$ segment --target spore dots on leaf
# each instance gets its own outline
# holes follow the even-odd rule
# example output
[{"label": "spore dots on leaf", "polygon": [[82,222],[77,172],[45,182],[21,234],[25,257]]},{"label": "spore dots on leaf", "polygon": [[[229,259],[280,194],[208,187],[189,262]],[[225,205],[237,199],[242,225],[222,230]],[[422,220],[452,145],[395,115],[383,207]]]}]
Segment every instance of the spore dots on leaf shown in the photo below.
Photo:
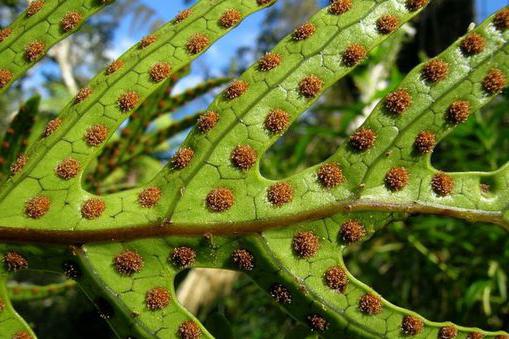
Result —
[{"label": "spore dots on leaf", "polygon": [[233,150],[230,155],[230,159],[233,165],[239,169],[243,170],[247,170],[251,168],[255,165],[257,158],[257,153],[255,149],[249,145],[237,145]]},{"label": "spore dots on leaf", "polygon": [[407,186],[409,181],[410,177],[409,173],[407,169],[403,167],[394,167],[389,170],[386,174],[384,179],[385,185],[388,189],[394,192],[400,191]]},{"label": "spore dots on leaf", "polygon": [[94,125],[88,128],[85,133],[84,138],[84,139],[87,144],[87,145],[95,147],[101,145],[106,139],[108,135],[108,130],[106,126],[98,124],[99,125]]},{"label": "spore dots on leaf", "polygon": [[423,320],[417,317],[409,315],[407,315],[403,318],[401,326],[402,334],[406,336],[414,336],[422,332],[423,328],[424,328],[424,324]]},{"label": "spore dots on leaf", "polygon": [[170,259],[173,264],[174,265],[179,268],[187,268],[194,264],[196,260],[196,251],[193,249],[189,247],[185,246],[181,246],[174,249],[170,256]]},{"label": "spore dots on leaf", "polygon": [[251,252],[245,249],[237,249],[232,252],[231,259],[232,263],[240,270],[247,271],[249,271],[253,270],[255,263],[254,257]]},{"label": "spore dots on leaf", "polygon": [[218,112],[212,111],[207,111],[199,115],[197,122],[197,126],[198,130],[202,133],[206,133],[215,127],[217,123],[219,120],[219,114],[216,113]]},{"label": "spore dots on leaf", "polygon": [[272,109],[267,115],[264,122],[265,127],[270,133],[274,134],[278,134],[283,132],[287,129],[289,125],[290,117],[288,113],[280,109]]},{"label": "spore dots on leaf", "polygon": [[322,316],[318,314],[312,314],[308,316],[307,317],[307,321],[312,331],[323,332],[324,332],[328,329],[329,325],[328,321]]},{"label": "spore dots on leaf", "polygon": [[225,89],[224,93],[224,97],[229,100],[232,100],[237,98],[241,96],[248,90],[249,86],[249,85],[246,81],[242,80],[235,80]]},{"label": "spore dots on leaf", "polygon": [[449,73],[449,65],[445,61],[438,59],[433,59],[426,64],[423,69],[422,72],[423,77],[430,83],[436,83],[445,79]]},{"label": "spore dots on leaf", "polygon": [[64,16],[60,22],[60,26],[63,32],[68,32],[75,29],[80,23],[82,19],[82,17],[80,13],[75,11],[70,11],[72,12],[69,12]]},{"label": "spore dots on leaf", "polygon": [[6,69],[2,69],[4,68],[0,69],[0,89],[3,88],[12,80],[13,76],[12,72]]},{"label": "spore dots on leaf", "polygon": [[400,24],[400,20],[395,16],[393,15],[387,14],[382,16],[377,20],[376,25],[378,32],[382,34],[389,34],[396,30]]},{"label": "spore dots on leaf", "polygon": [[309,23],[305,23],[300,26],[296,28],[292,35],[293,40],[298,41],[304,40],[308,38],[314,34],[316,30],[316,28],[314,24],[307,22]]},{"label": "spore dots on leaf", "polygon": [[485,38],[479,34],[474,32],[469,34],[462,40],[460,44],[460,48],[462,52],[465,56],[473,56],[479,54],[484,51],[486,44]]},{"label": "spore dots on leaf", "polygon": [[83,203],[81,207],[81,214],[83,218],[90,220],[96,219],[100,217],[104,211],[106,207],[105,201],[100,198],[90,198]]},{"label": "spore dots on leaf", "polygon": [[345,243],[350,244],[357,242],[363,239],[366,235],[366,230],[363,224],[356,220],[351,219],[343,223],[340,228],[340,234],[341,238]]},{"label": "spore dots on leaf", "polygon": [[232,27],[239,23],[242,19],[242,15],[240,11],[236,9],[232,8],[230,8],[225,11],[222,15],[219,20],[219,25],[222,27],[227,29]]},{"label": "spore dots on leaf", "polygon": [[258,62],[258,69],[261,71],[266,72],[271,70],[275,68],[280,65],[281,61],[281,55],[277,53],[271,52],[267,52]]},{"label": "spore dots on leaf", "polygon": [[[483,339],[485,337],[482,333],[476,332],[472,332],[467,335],[467,339]],[[497,336],[496,338],[498,338]]]},{"label": "spore dots on leaf", "polygon": [[370,293],[366,293],[360,298],[359,303],[359,310],[363,313],[367,315],[376,315],[382,312],[383,305],[381,300],[380,297]]},{"label": "spore dots on leaf", "polygon": [[209,192],[206,198],[206,204],[209,209],[213,212],[223,212],[229,209],[233,206],[235,199],[233,193],[230,189],[226,188],[216,188]]},{"label": "spore dots on leaf", "polygon": [[119,59],[115,60],[107,66],[106,71],[106,75],[110,75],[114,73],[120,69],[124,66],[124,61],[120,60],[122,59]]},{"label": "spore dots on leaf", "polygon": [[412,97],[409,92],[405,89],[399,89],[389,94],[385,99],[385,109],[390,113],[399,116],[403,114],[412,104]]},{"label": "spore dots on leaf", "polygon": [[197,33],[191,37],[186,44],[186,48],[188,52],[192,55],[193,55],[197,54],[201,52],[210,44],[210,40],[207,36],[202,33]]},{"label": "spore dots on leaf", "polygon": [[340,293],[344,293],[349,282],[349,280],[346,271],[342,267],[338,266],[332,266],[325,272],[324,277],[325,284],[331,289],[336,291]]},{"label": "spore dots on leaf", "polygon": [[335,15],[340,15],[345,13],[351,9],[352,7],[352,0],[331,0],[330,3],[328,10],[329,13]]},{"label": "spore dots on leaf", "polygon": [[26,17],[30,17],[34,15],[40,11],[41,10],[45,3],[43,0],[35,0],[30,3],[26,10]]},{"label": "spore dots on leaf", "polygon": [[192,10],[190,9],[185,9],[183,10],[177,14],[173,21],[174,23],[178,23],[182,22],[186,19],[192,14]]},{"label": "spore dots on leaf", "polygon": [[43,54],[45,50],[45,44],[42,42],[37,40],[31,42],[26,45],[25,50],[24,56],[27,61],[29,62],[33,62],[39,59]]},{"label": "spore dots on leaf", "polygon": [[21,155],[18,155],[15,161],[11,164],[10,169],[11,174],[14,175],[20,172],[24,167],[28,161],[28,157],[24,154],[19,154]]},{"label": "spore dots on leaf", "polygon": [[493,20],[493,22],[496,28],[501,31],[504,31],[509,28],[509,8],[506,7],[500,11],[496,14]]},{"label": "spore dots on leaf", "polygon": [[432,152],[436,144],[436,139],[435,135],[431,132],[427,131],[421,131],[417,136],[414,142],[414,146],[416,151],[420,154],[424,154]]},{"label": "spore dots on leaf", "polygon": [[470,102],[463,100],[457,100],[452,103],[449,107],[447,111],[447,115],[446,117],[448,122],[455,125],[465,122],[469,118],[470,114]]},{"label": "spore dots on leaf", "polygon": [[438,173],[433,176],[431,183],[431,187],[435,193],[436,194],[441,197],[444,197],[451,194],[454,188],[454,179],[450,176],[444,173]]},{"label": "spore dots on leaf", "polygon": [[494,68],[490,70],[483,80],[482,85],[483,89],[486,93],[490,95],[494,95],[499,93],[503,91],[503,90],[507,84],[507,79],[504,73],[499,69]]},{"label": "spore dots on leaf", "polygon": [[0,43],[2,42],[9,37],[12,33],[12,29],[8,27],[1,29],[0,30]]},{"label": "spore dots on leaf", "polygon": [[170,74],[171,70],[171,66],[168,64],[164,62],[160,62],[155,64],[151,67],[151,68],[149,72],[151,80],[157,83],[162,81],[166,79]]},{"label": "spore dots on leaf", "polygon": [[456,337],[458,333],[458,332],[455,326],[451,325],[449,326],[445,326],[440,328],[438,335],[438,339],[452,339]]},{"label": "spore dots on leaf", "polygon": [[177,331],[179,338],[184,339],[197,339],[201,337],[201,330],[197,323],[191,320],[188,320],[181,323]]},{"label": "spore dots on leaf", "polygon": [[336,163],[326,163],[321,165],[317,172],[317,177],[322,186],[329,189],[337,186],[345,181],[345,178],[341,169]]},{"label": "spore dots on leaf", "polygon": [[21,254],[15,251],[8,251],[3,257],[3,261],[6,269],[11,272],[15,272],[20,270],[27,269],[29,264],[27,259]]},{"label": "spore dots on leaf", "polygon": [[159,201],[161,197],[161,189],[158,187],[147,187],[138,194],[138,202],[142,207],[147,208],[151,208],[155,206]]},{"label": "spore dots on leaf", "polygon": [[137,105],[139,101],[140,97],[138,93],[134,91],[127,91],[118,98],[117,102],[119,107],[122,112],[128,112],[134,109]]},{"label": "spore dots on leaf", "polygon": [[183,169],[189,165],[194,156],[194,151],[192,148],[188,147],[183,147],[178,150],[172,158],[171,160],[171,164],[173,168],[179,170]]},{"label": "spore dots on leaf", "polygon": [[166,288],[162,287],[154,287],[147,291],[145,298],[145,303],[147,307],[150,311],[155,311],[160,310],[168,306],[171,298],[169,292]]},{"label": "spore dots on leaf", "polygon": [[292,295],[289,289],[285,286],[279,283],[274,283],[270,288],[269,292],[272,297],[277,303],[282,304],[291,304],[292,302]]},{"label": "spore dots on leaf", "polygon": [[292,248],[295,254],[299,257],[303,259],[307,259],[313,257],[318,251],[320,247],[320,243],[318,237],[311,231],[300,231],[293,237],[292,244]]},{"label": "spore dots on leaf", "polygon": [[135,251],[131,250],[124,250],[116,256],[113,260],[113,264],[116,271],[121,275],[130,276],[141,271],[143,269],[144,263],[143,259],[140,254]]},{"label": "spore dots on leaf", "polygon": [[293,187],[289,184],[285,182],[280,182],[272,185],[267,189],[267,199],[273,206],[277,207],[281,207],[286,204],[287,204],[293,200],[294,191]]},{"label": "spore dots on leaf", "polygon": [[300,81],[298,86],[299,94],[306,98],[313,98],[317,96],[322,89],[324,84],[323,81],[317,76],[312,74],[305,77]]},{"label": "spore dots on leaf", "polygon": [[150,34],[142,38],[139,44],[139,48],[142,49],[143,49],[151,45],[157,41],[157,35],[154,34]]},{"label": "spore dots on leaf", "polygon": [[88,87],[83,87],[85,88],[81,88],[77,93],[74,98],[74,103],[76,104],[80,103],[90,96],[92,93],[92,89]]},{"label": "spore dots on leaf", "polygon": [[41,218],[43,216],[49,211],[51,204],[50,199],[46,196],[42,195],[38,195],[26,201],[24,209],[25,215],[30,218],[35,219]]},{"label": "spore dots on leaf", "polygon": [[68,158],[63,160],[59,163],[55,169],[55,174],[62,179],[67,180],[71,179],[77,176],[81,168],[79,161],[73,158]]},{"label": "spore dots on leaf", "polygon": [[366,58],[367,52],[365,47],[359,44],[354,43],[354,44],[349,45],[343,53],[342,58],[343,63],[348,67],[352,67],[356,65]]},{"label": "spore dots on leaf", "polygon": [[12,337],[12,339],[33,339],[32,335],[28,332],[24,330],[20,330],[22,331],[17,331]]},{"label": "spore dots on leaf", "polygon": [[365,151],[371,148],[374,144],[376,140],[376,133],[372,129],[363,127],[358,129],[354,134],[350,136],[349,141],[350,146],[354,149],[358,151]]},{"label": "spore dots on leaf", "polygon": [[406,0],[406,2],[405,4],[408,10],[411,11],[416,11],[422,8],[428,4],[429,0]]}]

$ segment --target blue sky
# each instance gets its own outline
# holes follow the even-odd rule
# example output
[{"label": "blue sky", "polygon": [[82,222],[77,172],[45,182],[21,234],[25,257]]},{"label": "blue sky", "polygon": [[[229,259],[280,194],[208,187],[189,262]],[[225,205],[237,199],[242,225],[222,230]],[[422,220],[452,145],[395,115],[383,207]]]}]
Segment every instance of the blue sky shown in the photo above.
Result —
[{"label": "blue sky", "polygon": [[[265,14],[263,10],[249,17],[237,28],[215,44],[192,65],[194,65],[192,74],[182,81],[180,83],[177,89],[179,91],[186,87],[191,86],[203,79],[204,68],[213,75],[221,75],[223,70],[228,67],[229,63],[238,47],[254,45],[257,36],[257,32]],[[134,32],[129,27],[130,21],[127,17],[120,26],[115,35],[115,49],[111,51],[112,58],[118,56],[126,49],[148,33],[148,31],[141,31]],[[170,20],[181,10],[188,7],[182,0],[143,0],[146,5],[152,7],[164,21]],[[503,6],[509,4],[509,0],[477,0],[476,3],[478,17],[476,21],[482,21],[484,18]],[[217,52],[221,50],[221,55]]]}]

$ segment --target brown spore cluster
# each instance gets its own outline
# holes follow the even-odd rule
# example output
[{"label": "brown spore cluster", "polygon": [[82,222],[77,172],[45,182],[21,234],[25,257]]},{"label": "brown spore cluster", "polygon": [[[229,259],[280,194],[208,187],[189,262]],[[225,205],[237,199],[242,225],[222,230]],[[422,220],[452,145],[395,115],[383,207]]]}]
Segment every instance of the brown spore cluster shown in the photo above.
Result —
[{"label": "brown spore cluster", "polygon": [[286,204],[292,201],[294,193],[293,187],[289,184],[285,182],[281,182],[272,185],[268,188],[267,193],[267,199],[273,206],[277,207],[281,207]]},{"label": "brown spore cluster", "polygon": [[30,218],[35,219],[41,218],[43,216],[49,211],[51,203],[50,199],[47,196],[39,195],[26,201],[25,206],[25,215]]},{"label": "brown spore cluster", "polygon": [[388,171],[384,179],[386,187],[391,191],[395,192],[400,191],[407,186],[409,181],[410,177],[409,173],[407,169],[403,167],[394,167]]},{"label": "brown spore cluster", "polygon": [[178,170],[182,169],[188,166],[194,156],[194,150],[189,147],[181,147],[175,154],[172,158],[171,161],[172,167]]},{"label": "brown spore cluster", "polygon": [[150,34],[142,38],[139,44],[139,48],[142,49],[143,49],[151,45],[157,41],[157,36],[154,34]]},{"label": "brown spore cluster", "polygon": [[460,44],[460,48],[462,52],[465,56],[473,56],[481,53],[485,49],[486,43],[485,39],[479,34],[474,32],[469,34],[462,40]]},{"label": "brown spore cluster", "polygon": [[81,88],[77,93],[74,98],[74,103],[76,104],[80,103],[90,96],[92,93],[92,89],[88,87],[83,87],[85,88]]},{"label": "brown spore cluster", "polygon": [[179,268],[186,268],[191,266],[196,260],[196,254],[195,250],[189,247],[185,246],[181,246],[174,249],[170,257],[172,263]]},{"label": "brown spore cluster", "polygon": [[206,198],[206,203],[208,208],[213,212],[223,212],[229,209],[233,206],[235,200],[233,193],[230,189],[226,188],[216,188],[209,192]]},{"label": "brown spore cluster", "polygon": [[445,326],[441,328],[440,328],[438,336],[439,339],[452,339],[456,337],[458,333],[456,327],[451,325],[452,326]]},{"label": "brown spore cluster", "polygon": [[225,89],[224,93],[224,97],[229,100],[232,100],[237,98],[241,96],[248,90],[249,86],[249,85],[246,81],[242,80],[235,80]]},{"label": "brown spore cluster", "polygon": [[169,292],[166,288],[162,287],[155,287],[147,291],[145,298],[145,303],[147,307],[150,311],[155,311],[160,310],[168,306],[171,298]]},{"label": "brown spore cluster", "polygon": [[454,188],[454,179],[450,176],[444,173],[438,173],[433,176],[431,183],[431,186],[433,190],[438,196],[443,197],[444,197],[451,194]]},{"label": "brown spore cluster", "polygon": [[138,194],[138,202],[142,207],[147,208],[151,208],[155,206],[159,201],[161,197],[161,189],[158,187],[147,187]]},{"label": "brown spore cluster", "polygon": [[214,128],[219,120],[219,114],[216,113],[218,112],[212,111],[208,111],[201,114],[200,115],[197,121],[197,127],[199,131],[203,133],[207,133],[209,131]]},{"label": "brown spore cluster", "polygon": [[457,100],[452,103],[449,107],[447,111],[447,119],[449,123],[454,124],[459,124],[465,122],[469,118],[470,114],[470,102],[463,100]]},{"label": "brown spore cluster", "polygon": [[171,69],[170,65],[164,62],[160,62],[155,64],[151,67],[151,68],[149,72],[150,77],[152,81],[157,83],[162,81],[166,79],[170,75]]},{"label": "brown spore cluster", "polygon": [[201,337],[201,330],[197,323],[191,320],[187,320],[182,323],[179,327],[177,333],[180,339],[197,339]]},{"label": "brown spore cluster", "polygon": [[192,36],[189,40],[186,45],[186,48],[189,53],[193,55],[197,54],[203,51],[210,43],[210,39],[205,35],[201,33],[196,33],[196,34]]},{"label": "brown spore cluster", "polygon": [[26,16],[29,17],[33,16],[41,10],[45,3],[43,0],[35,0],[30,3],[26,10]]},{"label": "brown spore cluster", "polygon": [[280,109],[274,109],[269,112],[265,119],[264,124],[265,128],[272,134],[279,134],[283,132],[289,127],[290,117],[288,113]]},{"label": "brown spore cluster", "polygon": [[109,75],[113,74],[124,66],[124,62],[122,60],[118,59],[116,60],[115,60],[107,66],[106,70],[106,74]]},{"label": "brown spore cluster", "polygon": [[113,259],[113,264],[116,271],[121,275],[130,276],[141,271],[143,269],[144,263],[143,259],[140,254],[135,251],[131,250],[124,250]]},{"label": "brown spore cluster", "polygon": [[308,99],[316,97],[322,89],[324,84],[323,83],[323,82],[318,76],[314,75],[309,75],[305,77],[299,82],[298,91],[299,89],[299,94]]},{"label": "brown spore cluster", "polygon": [[14,175],[18,173],[23,169],[26,164],[28,160],[28,157],[24,154],[20,154],[12,164],[11,163],[10,170],[11,174]]},{"label": "brown spore cluster", "polygon": [[326,163],[321,165],[317,173],[317,177],[322,186],[326,188],[333,188],[344,182],[345,178],[341,169],[336,163]]},{"label": "brown spore cluster", "polygon": [[75,11],[70,11],[72,12],[69,12],[64,16],[60,22],[60,26],[63,32],[68,32],[76,28],[80,23],[82,19],[82,18],[81,14]]},{"label": "brown spore cluster", "polygon": [[507,84],[507,79],[504,73],[499,69],[493,69],[489,71],[489,72],[483,80],[482,85],[483,89],[487,94],[491,95],[495,95],[502,92]]},{"label": "brown spore cluster", "polygon": [[98,146],[102,144],[106,139],[108,135],[108,130],[106,126],[97,124],[99,125],[94,125],[90,127],[86,130],[84,138],[87,145],[92,146]]},{"label": "brown spore cluster", "polygon": [[304,40],[308,38],[314,34],[316,30],[316,28],[313,24],[308,22],[300,26],[295,29],[292,35],[293,40],[299,41]]},{"label": "brown spore cluster", "polygon": [[365,237],[367,233],[365,228],[363,224],[356,220],[351,219],[347,221],[342,224],[340,230],[340,234],[341,238],[345,243],[350,244],[357,242],[361,240]]},{"label": "brown spore cluster", "polygon": [[356,65],[366,58],[367,52],[365,47],[359,44],[354,43],[347,47],[342,56],[342,60],[344,64],[348,67],[352,67]]},{"label": "brown spore cluster", "polygon": [[493,20],[493,22],[496,28],[501,31],[504,31],[509,28],[509,8],[506,7],[500,11],[496,14]]},{"label": "brown spore cluster", "polygon": [[138,93],[134,91],[128,91],[121,95],[117,101],[119,107],[122,112],[126,112],[130,111],[135,108],[138,103],[140,98]]},{"label": "brown spore cluster", "polygon": [[45,45],[43,42],[39,41],[36,40],[31,42],[25,47],[25,51],[24,55],[26,60],[30,62],[33,62],[39,59],[43,54],[45,49]]},{"label": "brown spore cluster", "polygon": [[435,135],[431,132],[427,131],[423,131],[419,133],[414,142],[414,146],[417,153],[422,154],[431,153],[433,150],[436,144],[436,139]]},{"label": "brown spore cluster", "polygon": [[422,71],[423,76],[428,82],[435,83],[441,81],[445,79],[449,73],[449,65],[445,61],[438,59],[433,59],[427,63],[424,67]]},{"label": "brown spore cluster", "polygon": [[346,271],[342,267],[338,266],[333,266],[328,269],[325,273],[324,278],[325,284],[331,289],[336,291],[340,293],[344,293],[349,282],[349,280]]},{"label": "brown spore cluster", "polygon": [[227,9],[220,18],[219,21],[219,25],[224,28],[230,28],[234,26],[240,22],[242,18],[242,15],[240,11],[232,8],[233,9]]},{"label": "brown spore cluster", "polygon": [[281,61],[281,55],[277,53],[269,52],[268,51],[258,62],[258,69],[261,71],[266,72],[271,70],[275,68],[280,65]]},{"label": "brown spore cluster", "polygon": [[288,288],[283,285],[279,283],[274,283],[270,288],[270,294],[275,301],[280,304],[291,304],[292,302],[292,295]]},{"label": "brown spore cluster", "polygon": [[313,257],[319,251],[320,245],[318,237],[311,231],[301,231],[296,234],[293,238],[292,243],[292,247],[295,254],[299,257],[305,259]]},{"label": "brown spore cluster", "polygon": [[73,158],[67,158],[60,162],[55,169],[55,171],[56,175],[62,179],[67,180],[71,179],[77,176],[81,168],[79,161]]},{"label": "brown spore cluster", "polygon": [[359,310],[363,313],[367,315],[375,315],[381,313],[382,311],[383,306],[380,297],[370,293],[366,293],[360,298],[359,303]]},{"label": "brown spore cluster", "polygon": [[405,315],[402,321],[401,327],[403,335],[410,336],[414,336],[418,334],[422,331],[424,327],[424,323],[423,320],[417,317],[409,315]]},{"label": "brown spore cluster", "polygon": [[11,272],[14,272],[28,268],[28,261],[24,256],[19,253],[15,251],[9,251],[4,255],[3,260],[6,269]]},{"label": "brown spore cluster", "polygon": [[249,271],[253,270],[254,266],[254,258],[253,256],[248,250],[244,249],[237,249],[235,250],[234,250],[231,256],[232,263],[239,269],[245,271]]},{"label": "brown spore cluster", "polygon": [[345,13],[351,9],[352,7],[352,0],[330,0],[330,5],[328,9],[329,13],[333,14],[334,15],[340,15]]},{"label": "brown spore cluster", "polygon": [[396,16],[387,14],[382,16],[377,20],[376,25],[378,32],[382,34],[389,34],[396,30],[398,27],[400,23],[400,21]]},{"label": "brown spore cluster", "polygon": [[376,133],[372,129],[363,127],[358,129],[354,134],[350,136],[349,141],[350,146],[354,149],[358,151],[365,151],[371,148],[374,144],[376,140]]},{"label": "brown spore cluster", "polygon": [[98,198],[90,198],[83,203],[81,207],[81,214],[83,218],[90,220],[96,219],[100,217],[104,211],[106,207],[105,203],[102,199]]},{"label": "brown spore cluster", "polygon": [[233,165],[239,169],[244,170],[250,169],[256,162],[257,158],[257,154],[255,149],[249,145],[237,145],[233,150],[231,154],[230,159]]},{"label": "brown spore cluster", "polygon": [[325,332],[328,329],[329,325],[328,321],[322,316],[318,314],[312,314],[307,317],[308,324],[313,331],[321,332]]},{"label": "brown spore cluster", "polygon": [[385,102],[385,107],[388,112],[395,115],[400,116],[411,106],[412,102],[412,97],[408,91],[404,89],[400,89],[391,93],[386,97]]},{"label": "brown spore cluster", "polygon": [[178,13],[174,19],[174,23],[178,23],[182,22],[186,19],[192,14],[192,10],[190,9],[185,9]]},{"label": "brown spore cluster", "polygon": [[6,69],[0,69],[0,89],[3,88],[12,80],[13,76],[12,72]]}]

